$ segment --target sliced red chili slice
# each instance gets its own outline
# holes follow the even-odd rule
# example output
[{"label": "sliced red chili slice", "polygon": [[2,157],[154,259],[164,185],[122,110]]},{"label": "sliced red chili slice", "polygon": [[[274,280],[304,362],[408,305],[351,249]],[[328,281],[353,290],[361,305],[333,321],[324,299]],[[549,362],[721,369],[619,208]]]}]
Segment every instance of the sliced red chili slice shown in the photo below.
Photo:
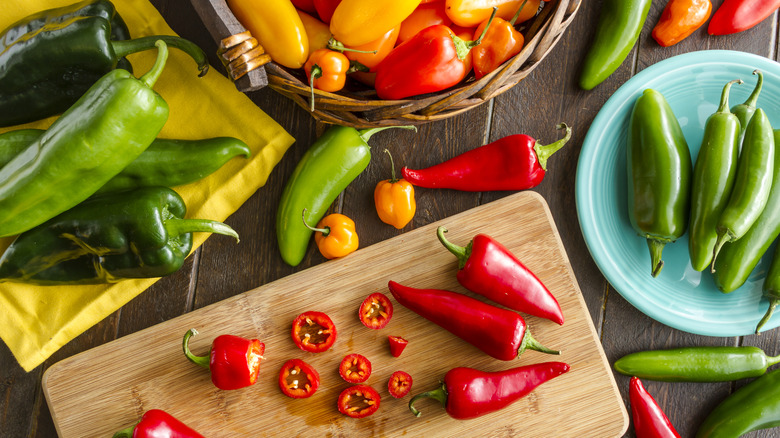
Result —
[{"label": "sliced red chili slice", "polygon": [[285,395],[294,398],[307,398],[314,394],[318,388],[320,383],[320,378],[318,373],[313,367],[302,360],[298,359],[291,359],[284,363],[280,371],[278,383],[280,388]]},{"label": "sliced red chili slice", "polygon": [[389,345],[390,347],[390,351],[393,357],[399,357],[408,344],[408,341],[401,337],[395,336],[388,336]]},{"label": "sliced red chili slice", "polygon": [[395,398],[401,398],[407,395],[411,389],[413,381],[411,376],[407,373],[403,371],[396,371],[391,376],[388,383],[388,389],[391,395]]},{"label": "sliced red chili slice", "polygon": [[354,353],[344,357],[339,366],[339,374],[344,380],[350,383],[361,383],[366,381],[370,376],[372,369],[371,363],[365,356]]},{"label": "sliced red chili slice", "polygon": [[373,329],[380,329],[385,327],[389,322],[393,313],[393,306],[390,300],[383,294],[378,292],[370,294],[362,303],[359,310],[359,317],[361,322],[367,327]]},{"label": "sliced red chili slice", "polygon": [[334,344],[337,334],[336,328],[333,322],[325,313],[314,311],[306,311],[294,319],[292,326],[292,337],[296,345],[304,351],[316,353],[326,351]]},{"label": "sliced red chili slice", "polygon": [[338,399],[338,409],[343,414],[353,418],[363,418],[371,415],[378,410],[380,403],[380,394],[374,389],[367,385],[355,385],[342,391]]}]

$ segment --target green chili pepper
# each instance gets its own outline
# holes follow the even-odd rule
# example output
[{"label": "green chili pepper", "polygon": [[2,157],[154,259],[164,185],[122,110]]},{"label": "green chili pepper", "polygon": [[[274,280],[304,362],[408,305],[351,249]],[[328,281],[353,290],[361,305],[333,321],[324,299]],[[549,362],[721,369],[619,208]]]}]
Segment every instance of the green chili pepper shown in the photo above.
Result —
[{"label": "green chili pepper", "polygon": [[733,83],[741,83],[741,80],[733,80],[724,86],[718,110],[707,119],[700,149],[694,167],[691,200],[690,228],[688,249],[692,266],[696,271],[702,271],[710,264],[717,239],[716,225],[731,193],[736,173],[739,151],[738,139],[740,130],[740,122],[736,115],[730,112],[728,101],[730,89]]},{"label": "green chili pepper", "polygon": [[743,386],[737,390],[725,399],[711,412],[700,426],[696,438],[737,438],[751,431],[772,428],[780,425],[780,369],[776,369]]},{"label": "green chili pepper", "polygon": [[730,111],[735,114],[739,120],[741,129],[739,137],[740,142],[742,141],[746,127],[757,109],[757,100],[762,89],[763,79],[763,72],[754,69],[753,74],[758,76],[757,82],[751,94],[744,103],[736,105]]},{"label": "green chili pepper", "polygon": [[[114,7],[109,1],[85,1],[74,5],[39,12],[16,23],[0,33],[0,98],[0,126],[9,126],[37,120],[60,113],[67,109],[102,76],[119,65],[119,60],[132,53],[154,48],[155,41],[163,39],[168,45],[185,51],[197,62],[202,76],[208,70],[208,61],[204,52],[195,44],[182,38],[171,36],[149,36],[131,40],[115,40],[114,36],[127,37],[126,28],[115,13]],[[113,27],[121,22],[120,30]]]},{"label": "green chili pepper", "polygon": [[102,77],[37,140],[0,169],[0,236],[10,236],[30,229],[85,200],[140,155],[156,137],[167,120],[169,111],[167,103],[151,88],[163,70],[167,57],[167,49],[164,42],[158,41],[159,52],[156,62],[150,71],[138,79],[125,70],[113,70]]},{"label": "green chili pepper", "polygon": [[730,347],[724,346],[714,346],[712,347],[692,347],[662,350],[643,351],[629,354],[618,359],[614,364],[615,370],[625,375],[651,380],[673,382],[712,382],[731,381],[763,375],[769,366],[780,363],[780,356],[774,357],[768,357],[761,349],[751,346]]},{"label": "green chili pepper", "polygon": [[150,278],[168,275],[178,270],[191,250],[193,232],[218,233],[239,238],[235,230],[220,222],[202,219],[183,219],[186,213],[186,204],[175,191],[164,187],[148,187],[95,196],[54,218],[18,236],[0,258],[0,280],[44,285],[108,283],[130,278]]},{"label": "green chili pepper", "polygon": [[20,154],[30,145],[38,139],[44,131],[37,129],[21,129],[10,131],[0,134],[0,170],[14,158]]},{"label": "green chili pepper", "polygon": [[[309,148],[295,168],[282,193],[276,217],[276,229],[279,248],[284,261],[291,266],[296,266],[304,259],[312,232],[304,223],[317,224],[336,198],[368,165],[371,157],[368,139],[375,133],[392,127],[375,128],[359,131],[351,127],[339,126],[332,126]],[[413,126],[399,126],[396,128],[417,129]],[[306,208],[303,221],[300,217]]]},{"label": "green chili pepper", "polygon": [[[771,318],[780,300],[780,245],[776,245],[776,246],[770,266],[762,286],[763,295],[769,300],[769,307],[765,314],[757,325],[755,332],[757,335],[760,330]],[[780,233],[779,231],[776,235]]]},{"label": "green chili pepper", "polygon": [[713,253],[712,272],[715,272],[715,262],[722,246],[727,242],[732,242],[742,238],[756,221],[764,209],[766,205],[772,184],[775,152],[774,141],[774,133],[765,112],[759,108],[752,117],[746,129],[733,189],[727,204],[718,221],[717,230],[718,238]]},{"label": "green chili pepper", "polygon": [[663,267],[662,252],[664,246],[682,236],[686,231],[690,207],[690,187],[692,168],[690,153],[681,129],[677,120],[663,95],[656,90],[648,89],[636,100],[630,117],[627,147],[628,204],[630,223],[639,236],[646,237],[651,256],[651,276],[656,277]]},{"label": "green chili pepper", "polygon": [[[780,154],[775,153],[772,185],[766,205],[757,220],[743,237],[736,241],[724,245],[715,264],[714,282],[722,292],[727,293],[734,291],[743,285],[760,260],[780,233]],[[780,130],[774,130],[775,145],[780,144]],[[767,280],[771,277],[767,274]]]},{"label": "green chili pepper", "polygon": [[590,90],[602,82],[614,72],[624,61],[638,39],[647,16],[651,5],[651,0],[606,0],[602,3],[600,15],[593,41],[585,58],[580,80],[580,87],[586,90]]}]

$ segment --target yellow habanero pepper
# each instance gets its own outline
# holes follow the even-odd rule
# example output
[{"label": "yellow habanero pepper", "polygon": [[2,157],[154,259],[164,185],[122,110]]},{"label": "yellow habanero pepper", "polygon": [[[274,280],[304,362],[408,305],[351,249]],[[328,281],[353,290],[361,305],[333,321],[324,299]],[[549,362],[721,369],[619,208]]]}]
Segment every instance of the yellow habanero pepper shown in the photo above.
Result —
[{"label": "yellow habanero pepper", "polygon": [[343,257],[353,252],[358,248],[359,244],[358,236],[355,230],[355,224],[353,220],[344,215],[335,213],[324,217],[318,223],[316,227],[310,227],[305,221],[305,213],[306,209],[303,209],[304,225],[315,232],[314,236],[315,242],[322,256],[328,259],[338,258]]},{"label": "yellow habanero pepper", "polygon": [[359,46],[376,40],[398,25],[413,12],[422,0],[342,0],[335,10],[330,23],[330,29],[334,37],[346,46],[350,47]]},{"label": "yellow habanero pepper", "polygon": [[411,221],[416,211],[416,203],[414,195],[414,188],[409,182],[403,179],[397,179],[395,175],[394,163],[389,151],[385,148],[385,152],[390,156],[391,164],[391,179],[380,181],[375,188],[374,195],[375,204],[378,215],[383,222],[392,225],[397,229],[401,229]]},{"label": "yellow habanero pepper", "polygon": [[309,56],[309,42],[305,29],[299,16],[290,0],[227,0],[227,4],[240,23],[249,30],[276,63],[289,68],[299,68],[303,66]]},{"label": "yellow habanero pepper", "polygon": [[[494,7],[497,7],[496,17],[509,21],[514,17],[518,10],[524,2],[524,0],[446,0],[445,11],[448,17],[456,24],[463,27],[474,27],[487,20],[490,16]],[[528,0],[514,23],[517,24],[526,21],[535,16],[539,8],[541,0]]]}]

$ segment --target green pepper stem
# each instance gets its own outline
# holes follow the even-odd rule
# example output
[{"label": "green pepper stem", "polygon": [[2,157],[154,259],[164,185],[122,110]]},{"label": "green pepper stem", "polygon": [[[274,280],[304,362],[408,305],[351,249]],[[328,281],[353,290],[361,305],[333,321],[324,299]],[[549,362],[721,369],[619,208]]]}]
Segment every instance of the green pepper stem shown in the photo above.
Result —
[{"label": "green pepper stem", "polygon": [[530,349],[536,351],[548,354],[557,355],[561,355],[560,351],[550,349],[545,347],[532,337],[530,332],[526,327],[526,331],[521,342],[521,344],[517,352],[518,356],[523,353],[526,349]]},{"label": "green pepper stem", "polygon": [[571,139],[571,129],[566,123],[561,123],[556,126],[558,130],[562,129],[566,130],[565,136],[552,144],[546,145],[542,145],[537,142],[534,146],[534,150],[541,168],[546,171],[547,161],[551,156],[565,145]]},{"label": "green pepper stem", "polygon": [[349,48],[347,47],[341,42],[332,37],[331,37],[327,44],[327,48],[335,51],[342,52],[346,51],[358,53],[369,54],[375,54],[379,51],[375,50],[371,51],[366,51]]},{"label": "green pepper stem", "polygon": [[131,438],[133,434],[134,430],[136,426],[131,426],[127,428],[119,431],[115,433],[112,437],[113,438]]},{"label": "green pepper stem", "polygon": [[450,35],[455,45],[457,55],[460,60],[464,60],[467,55],[471,49],[481,44],[482,40],[486,34],[496,14],[498,7],[493,7],[492,12],[487,24],[483,30],[481,34],[477,40],[469,41],[465,41],[462,39],[451,33]]},{"label": "green pepper stem", "polygon": [[523,2],[513,17],[509,22],[511,26],[514,26],[520,14],[524,8],[528,0],[524,0]]},{"label": "green pepper stem", "polygon": [[393,157],[389,150],[385,147],[384,152],[389,156],[391,163],[391,176],[390,183],[393,184],[397,183],[399,180],[396,176]]},{"label": "green pepper stem", "polygon": [[453,254],[458,258],[458,264],[459,270],[464,267],[471,253],[473,241],[469,243],[466,247],[462,247],[454,244],[450,242],[444,237],[444,233],[449,232],[446,228],[440,225],[437,229],[437,236],[440,242]]},{"label": "green pepper stem", "polygon": [[414,407],[414,403],[421,398],[432,398],[440,402],[445,408],[447,402],[448,394],[446,390],[446,386],[443,382],[440,388],[419,394],[412,397],[408,405],[411,412],[417,417],[421,417],[421,412]]},{"label": "green pepper stem", "polygon": [[717,111],[719,113],[730,113],[729,100],[729,95],[731,86],[735,83],[741,84],[744,82],[740,79],[736,79],[727,83],[723,88],[719,107]]},{"label": "green pepper stem", "polygon": [[167,46],[174,47],[183,51],[193,58],[197,64],[200,72],[199,77],[203,76],[208,72],[209,66],[207,57],[205,53],[199,46],[188,40],[179,37],[171,36],[159,35],[157,36],[148,36],[130,40],[121,40],[111,41],[111,45],[115,54],[116,58],[121,58],[130,54],[151,49],[156,46],[155,42],[160,40],[165,42]]},{"label": "green pepper stem", "polygon": [[208,369],[210,361],[210,354],[205,356],[197,356],[192,353],[189,348],[189,339],[193,336],[198,334],[198,331],[194,328],[192,328],[186,332],[183,338],[182,346],[185,356],[193,363],[199,365]]},{"label": "green pepper stem", "polygon": [[314,232],[321,232],[324,237],[327,237],[330,233],[331,229],[327,226],[323,228],[318,228],[310,226],[306,221],[305,214],[307,210],[308,209],[304,208],[302,214],[302,220],[305,227]]},{"label": "green pepper stem", "polygon": [[667,242],[660,240],[652,238],[647,238],[647,244],[650,252],[651,258],[651,273],[652,277],[657,277],[660,273],[663,267],[664,263],[662,259],[662,251]]},{"label": "green pepper stem", "polygon": [[370,137],[378,132],[393,128],[408,129],[416,131],[418,127],[411,125],[404,126],[391,126],[372,128],[357,131],[359,135],[363,140],[364,142],[368,143]]},{"label": "green pepper stem", "polygon": [[315,105],[314,80],[322,76],[322,69],[318,64],[314,64],[311,69],[309,79],[310,93],[310,110],[312,113],[315,109]]},{"label": "green pepper stem", "polygon": [[716,273],[715,266],[716,260],[719,253],[723,246],[728,242],[732,240],[731,234],[728,231],[724,232],[718,230],[717,236],[717,240],[713,250],[713,255],[711,263],[711,273]]},{"label": "green pepper stem", "polygon": [[202,219],[188,219],[168,218],[164,220],[164,226],[169,236],[177,236],[188,233],[199,232],[205,232],[231,236],[235,238],[238,243],[239,237],[236,231],[229,226],[221,222],[212,220]]},{"label": "green pepper stem", "polygon": [[155,84],[164,69],[168,56],[167,44],[161,40],[157,40],[154,45],[159,49],[155,63],[148,72],[139,78],[144,84],[150,88]]},{"label": "green pepper stem", "polygon": [[[769,321],[773,314],[777,306],[780,302],[780,297],[774,297],[769,299],[769,307],[767,311],[757,325],[755,330],[755,334],[759,334],[760,329]],[[780,356],[775,356],[777,357],[767,358],[773,360],[772,364],[780,362]]]},{"label": "green pepper stem", "polygon": [[756,107],[757,101],[762,88],[763,80],[763,73],[759,70],[754,70],[753,74],[758,76],[757,84],[751,94],[748,98],[743,104],[750,107]]}]

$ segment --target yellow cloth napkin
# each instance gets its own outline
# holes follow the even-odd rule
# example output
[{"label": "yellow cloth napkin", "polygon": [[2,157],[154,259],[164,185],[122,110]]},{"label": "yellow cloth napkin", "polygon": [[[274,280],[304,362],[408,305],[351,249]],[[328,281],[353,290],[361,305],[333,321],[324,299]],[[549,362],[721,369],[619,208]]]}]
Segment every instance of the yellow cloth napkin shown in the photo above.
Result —
[{"label": "yellow cloth napkin", "polygon": [[[195,62],[181,51],[171,47],[165,70],[153,88],[169,103],[170,116],[159,137],[164,138],[197,139],[219,136],[232,136],[242,139],[253,149],[251,159],[234,158],[216,173],[201,181],[176,189],[188,206],[187,217],[224,221],[261,187],[294,139],[271,118],[256,106],[227,79],[213,68],[202,78],[197,77],[198,72]],[[115,311],[154,283],[157,279],[126,280],[112,285],[86,286],[33,286],[11,283],[0,283],[0,336],[26,371],[32,370],[62,346]],[[159,13],[147,0],[112,0],[118,11],[126,22],[133,38],[158,34],[175,35]],[[13,0],[4,2],[0,16],[0,29],[4,29],[15,22],[34,12],[75,3],[77,0]],[[156,49],[129,56],[137,77],[149,70],[156,57]],[[11,128],[18,129],[24,127],[47,128],[55,118]],[[194,249],[201,245],[209,235],[197,232],[194,237]],[[12,238],[0,239],[0,252],[6,249]]]}]

